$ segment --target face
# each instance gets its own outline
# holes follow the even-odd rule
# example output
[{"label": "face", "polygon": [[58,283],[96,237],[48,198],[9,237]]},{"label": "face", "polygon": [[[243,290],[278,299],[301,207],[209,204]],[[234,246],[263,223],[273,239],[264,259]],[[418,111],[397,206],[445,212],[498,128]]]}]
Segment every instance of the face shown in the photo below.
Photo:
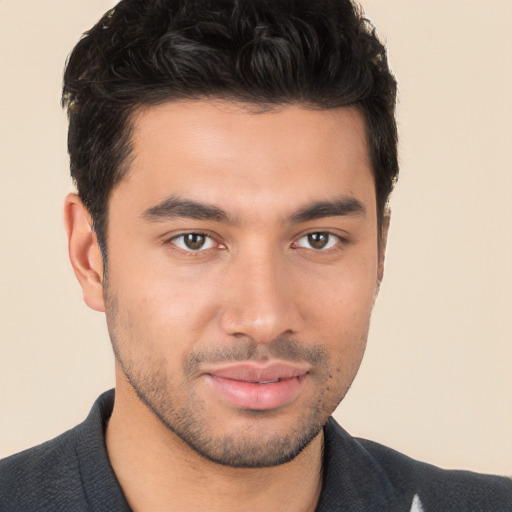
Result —
[{"label": "face", "polygon": [[258,114],[240,105],[220,101],[176,101],[140,111],[134,119],[133,157],[128,174],[112,192],[109,203],[107,284],[104,291],[108,325],[121,377],[116,384],[136,393],[147,407],[147,414],[155,414],[169,430],[206,458],[229,466],[256,467],[277,465],[292,459],[314,438],[350,387],[363,355],[373,303],[378,286],[379,265],[376,202],[362,116],[355,108],[320,111],[288,106]]}]

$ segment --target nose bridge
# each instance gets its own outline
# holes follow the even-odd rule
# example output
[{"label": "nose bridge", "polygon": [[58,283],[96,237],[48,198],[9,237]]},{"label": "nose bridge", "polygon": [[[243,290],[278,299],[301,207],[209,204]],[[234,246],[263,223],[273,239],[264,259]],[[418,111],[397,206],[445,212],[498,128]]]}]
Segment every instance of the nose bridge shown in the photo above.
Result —
[{"label": "nose bridge", "polygon": [[225,294],[225,299],[221,315],[221,322],[224,331],[231,335],[244,335],[259,343],[268,343],[278,336],[286,333],[290,334],[296,331],[299,317],[293,302],[291,275],[287,270],[283,255],[274,247],[263,248],[260,244],[258,249],[242,250],[232,262],[228,273]]}]

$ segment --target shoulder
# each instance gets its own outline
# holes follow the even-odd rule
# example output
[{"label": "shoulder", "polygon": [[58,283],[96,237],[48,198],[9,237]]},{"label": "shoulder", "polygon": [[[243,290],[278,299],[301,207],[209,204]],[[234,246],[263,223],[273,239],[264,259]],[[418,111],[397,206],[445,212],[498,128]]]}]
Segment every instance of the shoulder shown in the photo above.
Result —
[{"label": "shoulder", "polygon": [[54,506],[54,498],[59,495],[59,502],[69,508],[76,500],[77,496],[81,495],[80,475],[77,458],[75,454],[75,444],[76,428],[62,434],[56,438],[42,444],[6,458],[0,461],[0,510],[8,512],[12,510],[47,510],[46,506]]},{"label": "shoulder", "polygon": [[491,512],[512,511],[512,480],[504,477],[460,470],[448,470],[415,460],[403,454],[372,441],[359,439],[357,440],[377,463],[391,481],[409,489],[420,498],[425,511],[436,511],[440,510],[457,511]]},{"label": "shoulder", "polygon": [[[326,427],[326,443],[331,463],[337,459],[345,459],[337,466],[345,466],[344,470],[350,472],[359,470],[364,476],[356,473],[358,482],[363,478],[369,482],[373,482],[375,488],[388,489],[389,503],[403,503],[402,508],[396,506],[396,510],[418,510],[418,512],[440,511],[457,512],[501,512],[512,511],[512,482],[509,478],[466,471],[442,469],[433,465],[418,461],[385,446],[368,440],[353,438],[331,419]],[[346,465],[355,466],[354,470]],[[369,473],[374,474],[370,480]]]},{"label": "shoulder", "polygon": [[403,482],[420,496],[426,510],[464,510],[497,512],[502,511],[512,511],[512,481],[504,477],[459,470],[447,470],[415,460],[396,451],[371,441],[358,439],[358,441],[378,463],[391,480]]},{"label": "shoulder", "polygon": [[110,511],[115,510],[129,510],[109,462],[104,439],[104,429],[112,410],[115,393],[112,390],[103,394],[97,399],[85,421],[74,428],[47,442],[4,459],[0,461],[0,512],[30,512],[44,510],[55,512],[67,512],[82,510]]}]

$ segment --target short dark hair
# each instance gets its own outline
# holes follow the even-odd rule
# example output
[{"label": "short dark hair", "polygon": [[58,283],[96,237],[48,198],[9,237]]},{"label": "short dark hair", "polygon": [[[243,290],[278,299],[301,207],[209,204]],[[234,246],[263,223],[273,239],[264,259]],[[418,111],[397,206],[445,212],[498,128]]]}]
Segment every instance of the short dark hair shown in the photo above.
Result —
[{"label": "short dark hair", "polygon": [[71,171],[80,198],[91,214],[96,234],[105,259],[109,193],[129,168],[131,148],[131,116],[140,106],[153,105],[172,100],[220,98],[264,106],[301,103],[309,108],[328,109],[356,105],[364,115],[375,184],[379,227],[390,195],[398,175],[397,134],[395,118],[396,82],[387,64],[386,50],[359,6],[350,0],[123,0],[82,37],[70,56],[65,70],[62,103],[67,109],[69,120],[68,147]]}]

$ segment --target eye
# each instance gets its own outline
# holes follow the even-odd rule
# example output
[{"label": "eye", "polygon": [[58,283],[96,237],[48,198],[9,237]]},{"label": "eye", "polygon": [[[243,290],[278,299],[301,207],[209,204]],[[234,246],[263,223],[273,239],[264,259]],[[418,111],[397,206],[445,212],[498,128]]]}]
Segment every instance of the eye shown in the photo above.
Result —
[{"label": "eye", "polygon": [[169,241],[179,248],[185,251],[192,252],[197,252],[209,249],[215,247],[216,243],[212,238],[207,235],[199,233],[187,233],[176,236]]},{"label": "eye", "polygon": [[329,249],[333,247],[340,242],[339,238],[331,233],[327,232],[314,232],[306,235],[297,240],[294,244],[294,247],[298,247],[316,250],[325,250]]}]

